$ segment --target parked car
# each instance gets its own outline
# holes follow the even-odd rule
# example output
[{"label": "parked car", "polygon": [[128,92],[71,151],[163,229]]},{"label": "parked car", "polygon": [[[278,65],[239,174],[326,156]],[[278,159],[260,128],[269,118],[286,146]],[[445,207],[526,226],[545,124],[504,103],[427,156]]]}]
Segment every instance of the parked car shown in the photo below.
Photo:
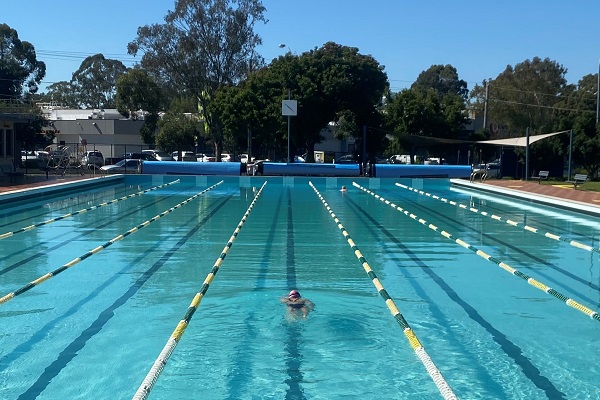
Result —
[{"label": "parked car", "polygon": [[350,155],[345,155],[338,158],[335,162],[337,164],[354,164],[358,163],[358,162],[354,156],[355,155],[348,154]]},{"label": "parked car", "polygon": [[221,156],[221,161],[224,162],[229,162],[233,161],[232,156],[230,154],[226,153],[222,153]]},{"label": "parked car", "polygon": [[107,165],[100,168],[103,173],[138,173],[139,171],[140,159],[124,159],[112,165]]},{"label": "parked car", "polygon": [[160,161],[174,161],[175,159],[169,154],[165,152],[156,150],[142,150],[143,155],[144,154],[149,154],[153,156],[155,160]]},{"label": "parked car", "polygon": [[202,160],[204,162],[216,162],[216,156],[213,154],[204,154]]},{"label": "parked car", "polygon": [[153,154],[143,153],[144,152],[140,153],[126,153],[122,155],[122,159],[140,159],[150,161],[157,161]]},{"label": "parked car", "polygon": [[172,153],[172,157],[177,161],[197,161],[196,155],[194,152],[190,151],[181,151],[181,159],[179,159],[178,152],[179,151],[175,151],[173,152]]},{"label": "parked car", "polygon": [[105,165],[105,161],[103,156],[100,151],[94,150],[96,151],[86,151],[82,157],[81,164],[89,168],[99,168]]}]

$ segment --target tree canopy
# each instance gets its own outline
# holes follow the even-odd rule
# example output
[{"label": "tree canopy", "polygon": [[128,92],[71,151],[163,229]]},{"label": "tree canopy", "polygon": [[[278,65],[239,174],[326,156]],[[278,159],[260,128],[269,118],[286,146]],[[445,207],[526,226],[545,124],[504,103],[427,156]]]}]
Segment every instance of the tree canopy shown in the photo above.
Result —
[{"label": "tree canopy", "polygon": [[20,40],[17,31],[11,28],[6,24],[0,24],[0,78],[0,99],[7,100],[19,100],[31,94],[35,94],[39,88],[38,86],[45,76],[46,70],[46,66],[44,62],[37,60],[35,49],[33,45],[29,42]]},{"label": "tree canopy", "polygon": [[78,99],[81,106],[88,108],[116,108],[115,95],[116,97],[116,84],[119,77],[125,73],[127,69],[123,63],[119,61],[105,58],[103,54],[98,54],[88,57],[83,61],[78,70],[73,73],[71,82],[78,90]]},{"label": "tree canopy", "polygon": [[248,66],[260,64],[260,58],[255,52],[255,48],[262,43],[261,37],[254,32],[255,23],[265,22],[264,13],[265,9],[259,0],[177,0],[173,11],[167,13],[164,24],[147,25],[139,28],[137,38],[128,44],[128,53],[135,55],[139,52],[143,53],[141,65],[161,80],[167,82],[181,92],[195,96],[198,100],[201,113],[207,127],[208,133],[215,143],[217,156],[222,148],[223,135],[219,117],[210,111],[209,105],[219,87],[236,83],[247,76]]}]

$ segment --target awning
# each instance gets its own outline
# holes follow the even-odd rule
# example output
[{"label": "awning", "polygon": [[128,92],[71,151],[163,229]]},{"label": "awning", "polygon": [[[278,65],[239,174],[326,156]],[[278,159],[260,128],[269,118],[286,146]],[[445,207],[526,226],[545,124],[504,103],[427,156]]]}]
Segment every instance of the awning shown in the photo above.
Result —
[{"label": "awning", "polygon": [[[527,136],[522,137],[491,140],[480,141],[474,142],[480,144],[486,144],[499,145],[519,147],[526,147],[527,143]],[[563,133],[570,132],[568,131],[563,131],[554,133],[535,135],[529,136],[529,145],[535,142],[558,134]]]}]

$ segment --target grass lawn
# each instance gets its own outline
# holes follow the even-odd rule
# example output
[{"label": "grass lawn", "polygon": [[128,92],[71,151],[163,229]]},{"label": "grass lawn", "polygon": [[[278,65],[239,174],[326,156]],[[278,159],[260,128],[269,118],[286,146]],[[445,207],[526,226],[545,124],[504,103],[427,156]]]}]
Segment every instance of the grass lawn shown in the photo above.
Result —
[{"label": "grass lawn", "polygon": [[[600,192],[600,182],[596,181],[588,181],[583,184],[581,184],[577,186],[577,190],[589,191],[596,192]],[[544,180],[540,182],[543,185],[559,185],[561,184],[568,185],[572,186],[572,184],[569,184],[564,181],[556,180]]]}]

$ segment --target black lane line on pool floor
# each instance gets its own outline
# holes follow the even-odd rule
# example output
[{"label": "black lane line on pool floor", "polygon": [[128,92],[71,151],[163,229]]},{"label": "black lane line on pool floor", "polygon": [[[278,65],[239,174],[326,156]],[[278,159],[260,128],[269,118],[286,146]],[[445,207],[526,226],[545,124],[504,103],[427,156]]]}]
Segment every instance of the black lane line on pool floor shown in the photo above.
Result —
[{"label": "black lane line on pool floor", "polygon": [[[515,252],[531,259],[536,262],[578,282],[584,286],[599,290],[598,286],[560,267],[538,257],[518,247],[516,247],[500,239],[496,236],[492,236],[474,227],[468,226],[469,230],[474,232],[488,239],[493,243],[496,242],[511,249]],[[409,203],[430,216],[434,216],[446,220],[448,224],[453,225],[453,229],[462,228],[466,226],[459,221],[444,214],[433,210],[412,200],[404,198],[404,201]],[[535,269],[533,272],[537,275],[544,277],[547,281],[551,282],[555,285],[576,295],[579,299],[583,299],[591,304],[596,303],[591,298],[571,287],[566,286],[564,281],[560,281],[550,276],[539,269]],[[524,264],[523,268],[532,271],[532,268]],[[391,194],[395,194],[387,190],[381,191]],[[521,262],[513,257],[510,258],[514,261]],[[488,244],[485,244],[486,247],[493,247]],[[398,203],[397,199],[394,203]]]},{"label": "black lane line on pool floor", "polygon": [[479,314],[475,308],[465,301],[440,277],[430,268],[414,253],[377,221],[372,217],[361,207],[351,200],[346,195],[346,199],[355,207],[374,225],[394,243],[418,265],[457,305],[461,307],[470,318],[488,332],[492,338],[502,349],[507,356],[514,360],[516,364],[520,366],[526,377],[537,387],[545,392],[549,399],[566,399],[565,395],[556,388],[549,379],[542,375],[536,366],[525,356],[520,348],[509,340],[506,336]]},{"label": "black lane line on pool floor", "polygon": [[[11,352],[0,357],[0,372],[6,369],[8,365],[27,353],[37,344],[41,342],[51,334],[53,329],[67,318],[75,314],[86,304],[98,296],[111,284],[136,265],[149,255],[148,251],[142,254],[129,263],[99,286],[86,297],[78,302],[61,315],[48,322],[42,327],[28,340],[20,344]],[[160,245],[165,243],[165,240],[160,240],[148,247],[151,249],[160,248]],[[197,221],[197,215],[182,224],[182,227]],[[209,212],[218,205],[212,204],[205,209]],[[5,313],[0,312],[0,317]]]},{"label": "black lane line on pool floor", "polygon": [[[89,229],[84,232],[69,239],[61,242],[51,247],[49,247],[15,263],[6,267],[0,271],[0,276],[39,257],[48,255],[48,253],[61,248],[67,244],[85,237],[97,231],[117,222],[117,218],[112,218],[107,222],[94,226],[94,229]],[[173,194],[168,196],[162,197],[157,200],[155,198],[148,201],[126,213],[119,215],[119,219],[137,214],[141,210],[143,210],[160,203],[176,195],[177,194]],[[43,242],[28,247],[10,255],[0,258],[0,262],[13,257],[25,251],[32,249],[38,249],[42,245],[49,243],[50,242]],[[184,190],[177,192],[180,193]]]},{"label": "black lane line on pool floor", "polygon": [[[56,360],[50,364],[29,389],[17,398],[20,400],[29,400],[35,398],[40,395],[50,383],[68,364],[72,360],[91,338],[101,331],[104,326],[114,315],[116,310],[126,303],[129,299],[135,295],[138,291],[186,242],[234,196],[230,194],[227,198],[223,199],[219,205],[208,214],[204,216],[200,222],[186,234],[168,251],[145,272],[142,275],[130,288],[109,307],[100,313],[99,317],[61,352]],[[192,218],[197,220],[197,215]]]},{"label": "black lane line on pool floor", "polygon": [[[229,399],[242,399],[252,375],[252,368],[251,361],[253,356],[247,343],[255,343],[257,339],[257,332],[254,321],[256,313],[252,310],[247,315],[244,321],[247,333],[244,339],[239,341],[234,352],[236,358],[232,364],[227,380]],[[272,253],[273,246],[273,242],[275,235],[283,198],[283,191],[281,191],[277,204],[272,214],[273,216],[268,236],[264,244],[264,250],[261,259],[260,268],[257,274],[256,283],[253,292],[259,292],[266,288],[266,280],[269,270],[269,260]]]},{"label": "black lane line on pool floor", "polygon": [[[285,344],[287,374],[289,378],[284,381],[288,386],[286,393],[286,400],[296,400],[305,399],[304,393],[300,384],[303,380],[302,365],[302,355],[300,351],[300,344],[302,337],[301,323],[289,323],[286,330],[287,336]],[[288,186],[287,191],[287,239],[286,278],[289,289],[297,289],[296,269],[295,258],[295,247],[291,190]]]},{"label": "black lane line on pool floor", "polygon": [[[399,239],[372,217],[368,212],[347,196],[344,196],[346,201],[350,203],[352,210],[362,225],[370,231],[372,236],[378,240],[382,239],[381,232],[389,240],[393,243],[405,254],[436,283],[443,290],[447,293],[452,290],[446,282],[429,267]],[[424,300],[428,307],[431,316],[436,319],[439,326],[448,327],[452,325],[454,321],[449,320],[427,293],[422,287],[417,279],[409,274],[404,266],[398,264],[398,268],[406,280],[420,297],[419,298]],[[467,354],[471,364],[475,365],[480,363],[476,358],[471,355],[472,351],[464,345],[462,340],[456,339],[453,341],[462,354]],[[487,381],[492,382],[496,393],[502,393],[502,386],[486,371],[480,373],[481,381]],[[456,336],[451,329],[445,329],[446,335],[444,339]],[[395,257],[389,257],[391,259],[400,263],[400,260]]]}]

